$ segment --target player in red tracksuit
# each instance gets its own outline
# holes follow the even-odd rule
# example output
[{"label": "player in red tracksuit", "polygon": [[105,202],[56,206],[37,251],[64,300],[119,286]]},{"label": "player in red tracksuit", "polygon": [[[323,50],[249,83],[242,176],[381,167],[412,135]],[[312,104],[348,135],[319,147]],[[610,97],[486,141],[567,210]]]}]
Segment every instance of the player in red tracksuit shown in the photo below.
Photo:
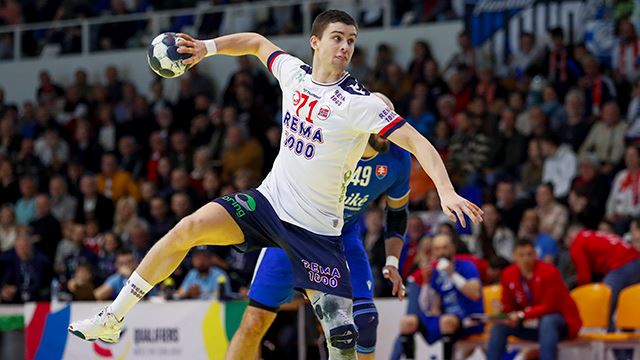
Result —
[{"label": "player in red tracksuit", "polygon": [[[509,266],[503,271],[501,280],[503,312],[509,315],[507,320],[498,320],[492,328],[487,359],[492,360],[500,360],[505,352],[508,336],[514,336],[527,340],[538,341],[540,345],[540,359],[552,360],[557,358],[557,345],[560,340],[575,337],[582,325],[578,310],[559,272],[554,266],[536,259],[536,252],[533,243],[528,240],[521,240],[516,243],[513,253],[513,264]],[[527,320],[537,320],[537,324],[533,323]]]},{"label": "player in red tracksuit", "polygon": [[[578,286],[592,282],[594,275],[604,276],[602,282],[609,286],[612,292],[611,307],[611,317],[616,309],[618,294],[626,287],[640,282],[640,252],[617,235],[595,231],[573,228],[569,231],[565,241],[569,247],[570,254],[576,269]],[[609,331],[613,330],[615,326],[612,317],[609,326]]]}]

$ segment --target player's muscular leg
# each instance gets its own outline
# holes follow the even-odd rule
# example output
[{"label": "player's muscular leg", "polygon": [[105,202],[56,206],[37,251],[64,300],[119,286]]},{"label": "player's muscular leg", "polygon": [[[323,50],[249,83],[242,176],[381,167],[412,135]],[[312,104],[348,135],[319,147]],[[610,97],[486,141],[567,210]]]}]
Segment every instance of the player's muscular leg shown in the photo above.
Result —
[{"label": "player's muscular leg", "polygon": [[137,268],[138,274],[150,284],[154,285],[171,275],[192,247],[200,245],[233,245],[243,243],[244,235],[235,221],[222,206],[214,202],[210,202],[183,219],[153,246]]},{"label": "player's muscular leg", "polygon": [[460,323],[459,318],[453,315],[448,315],[446,314],[441,316],[439,321],[440,323],[440,330],[443,335],[446,334],[455,334],[460,326]]},{"label": "player's muscular leg", "polygon": [[400,326],[400,333],[404,335],[409,335],[413,334],[418,331],[419,323],[418,317],[415,315],[406,315],[401,319]]},{"label": "player's muscular leg", "polygon": [[257,358],[260,342],[262,338],[276,317],[276,313],[251,306],[248,306],[245,311],[240,326],[234,335],[225,356],[225,360],[242,360],[247,359],[252,360]]},{"label": "player's muscular leg", "polygon": [[321,324],[326,337],[330,360],[356,360],[356,345],[358,334],[353,322],[352,311],[353,303],[351,299],[323,293],[316,290],[306,289],[307,297],[309,298],[315,313]]}]

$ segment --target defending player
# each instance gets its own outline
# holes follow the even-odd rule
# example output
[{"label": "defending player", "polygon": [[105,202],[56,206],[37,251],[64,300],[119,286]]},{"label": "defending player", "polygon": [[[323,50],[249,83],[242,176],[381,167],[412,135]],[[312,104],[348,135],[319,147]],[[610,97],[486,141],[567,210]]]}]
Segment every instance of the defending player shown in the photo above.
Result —
[{"label": "defending player", "polygon": [[331,359],[355,359],[357,334],[352,317],[351,283],[340,236],[343,223],[344,192],[371,133],[377,133],[413,153],[436,184],[443,209],[454,221],[456,217],[466,227],[465,214],[476,224],[481,220],[481,209],[455,192],[439,155],[430,143],[378,98],[372,95],[345,71],[353,53],[357,32],[356,22],[347,13],[330,9],[317,16],[313,23],[310,44],[313,50],[313,68],[284,52],[264,37],[255,33],[237,33],[205,41],[194,39],[183,33],[180,52],[192,55],[183,63],[194,65],[208,55],[221,54],[236,56],[249,54],[257,56],[278,80],[283,92],[282,145],[271,172],[257,189],[221,197],[207,204],[183,219],[152,247],[112,304],[92,318],[72,323],[68,331],[84,339],[100,339],[113,342],[119,339],[124,317],[153,286],[170,275],[192,247],[200,245],[232,245],[244,250],[266,247],[282,247],[293,265],[294,287],[304,289],[323,327]]},{"label": "defending player", "polygon": [[[360,219],[367,207],[381,195],[386,193],[387,205],[387,219],[385,239],[385,248],[387,255],[387,263],[383,270],[385,277],[390,278],[394,285],[392,293],[400,298],[404,298],[404,288],[397,266],[406,230],[411,158],[409,153],[375,134],[371,136],[362,158],[358,163],[346,192],[344,213],[345,223],[342,232],[345,255],[350,270],[354,304],[353,316],[355,325],[359,335],[357,342],[358,359],[373,359],[375,350],[378,315],[373,299],[373,277],[361,237]],[[254,359],[257,355],[260,341],[274,320],[280,306],[291,301],[294,294],[292,268],[285,252],[278,248],[267,248],[262,250],[254,275],[249,294],[250,302],[244,314],[240,327],[234,335],[227,353],[228,358],[239,358],[241,354],[247,358]],[[374,93],[379,97],[393,110],[393,105],[390,100],[380,93]]]}]

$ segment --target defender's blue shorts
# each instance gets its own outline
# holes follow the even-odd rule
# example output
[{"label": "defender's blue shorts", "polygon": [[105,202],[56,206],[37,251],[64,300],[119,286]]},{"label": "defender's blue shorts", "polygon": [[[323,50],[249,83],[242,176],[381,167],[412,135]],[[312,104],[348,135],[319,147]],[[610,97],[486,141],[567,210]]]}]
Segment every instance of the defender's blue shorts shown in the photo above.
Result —
[{"label": "defender's blue shorts", "polygon": [[[418,316],[420,323],[419,329],[426,342],[430,345],[440,340],[442,337],[440,330],[440,316],[436,316],[426,315],[423,311],[419,311]],[[484,324],[479,324],[468,327],[463,327],[463,320],[459,318],[461,324],[455,336],[461,338],[465,338],[477,334],[481,334],[484,330]]]},{"label": "defender's blue shorts", "polygon": [[[276,309],[283,304],[290,302],[294,294],[294,271],[287,255],[282,249],[274,248],[263,249],[256,265],[253,279],[250,287],[249,296],[253,303],[268,309]],[[344,245],[346,258],[349,266],[353,291],[349,296],[355,299],[373,299],[373,278],[367,256],[361,238],[361,230],[358,224],[343,227],[342,238]]]},{"label": "defender's blue shorts", "polygon": [[341,236],[329,236],[316,234],[292,224],[284,222],[279,218],[266,198],[258,190],[252,189],[242,193],[236,193],[223,196],[214,200],[218,204],[222,205],[234,219],[244,234],[244,243],[235,247],[241,251],[250,251],[265,247],[276,247],[281,248],[288,258],[289,286],[298,290],[311,289],[342,297],[351,298],[352,294],[350,275],[345,258],[343,244]]}]

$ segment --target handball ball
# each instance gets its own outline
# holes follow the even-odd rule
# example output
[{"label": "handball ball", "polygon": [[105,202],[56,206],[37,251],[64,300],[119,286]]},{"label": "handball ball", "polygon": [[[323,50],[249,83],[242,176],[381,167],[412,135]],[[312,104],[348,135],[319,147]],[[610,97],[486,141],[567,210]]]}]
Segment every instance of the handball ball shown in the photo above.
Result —
[{"label": "handball ball", "polygon": [[189,58],[191,54],[182,54],[177,52],[178,46],[176,42],[180,38],[176,36],[176,34],[171,32],[167,32],[159,35],[153,39],[148,49],[147,57],[149,65],[155,73],[164,78],[174,78],[183,74],[190,67],[182,63],[182,60]]}]

